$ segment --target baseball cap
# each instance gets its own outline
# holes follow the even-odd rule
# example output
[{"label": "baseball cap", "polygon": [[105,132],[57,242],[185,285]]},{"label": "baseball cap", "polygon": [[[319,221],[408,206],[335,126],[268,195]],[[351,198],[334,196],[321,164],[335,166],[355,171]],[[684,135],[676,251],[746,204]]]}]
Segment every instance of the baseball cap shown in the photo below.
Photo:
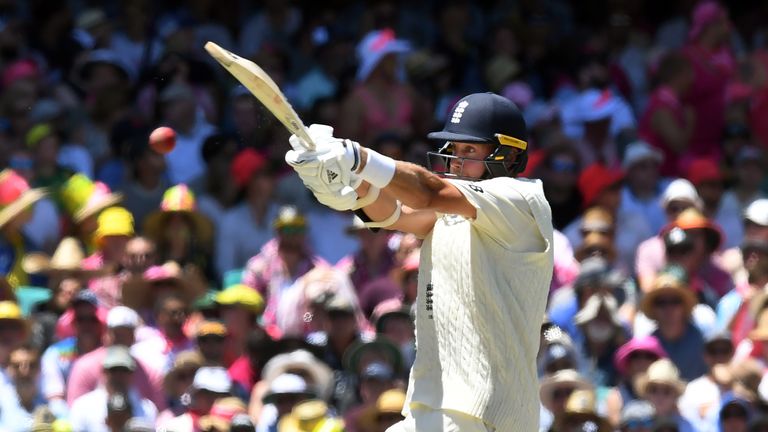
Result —
[{"label": "baseball cap", "polygon": [[195,390],[206,390],[215,393],[224,394],[229,393],[232,385],[231,379],[227,372],[227,370],[222,367],[201,367],[195,374],[192,386]]},{"label": "baseball cap", "polygon": [[428,133],[428,139],[474,143],[500,143],[514,146],[523,150],[527,149],[527,131],[525,122],[521,112],[515,104],[506,98],[491,92],[471,94],[460,99],[454,106],[450,117],[442,131]]},{"label": "baseball cap", "polygon": [[745,210],[744,213],[744,218],[749,221],[758,225],[764,226],[768,226],[768,199],[764,198],[753,201]]},{"label": "baseball cap", "polygon": [[136,366],[135,360],[131,356],[127,347],[114,345],[107,348],[106,355],[102,363],[103,369],[109,369],[123,367],[132,371],[135,370]]},{"label": "baseball cap", "polygon": [[230,432],[250,432],[255,431],[255,426],[250,418],[248,414],[237,414],[232,418],[230,426]]},{"label": "baseball cap", "polygon": [[690,182],[697,186],[704,182],[713,181],[723,181],[723,175],[717,161],[712,158],[699,158],[690,163],[687,173],[687,177]]},{"label": "baseball cap", "polygon": [[228,332],[226,328],[223,323],[216,321],[204,321],[197,327],[196,337],[201,337],[210,335],[221,336],[226,336]]},{"label": "baseball cap", "polygon": [[107,313],[107,324],[108,328],[125,327],[130,327],[135,328],[139,326],[140,322],[138,314],[131,308],[124,306],[115,306]]},{"label": "baseball cap", "polygon": [[221,305],[234,306],[240,306],[255,314],[260,314],[264,308],[264,302],[263,298],[255,289],[243,284],[235,284],[218,293],[216,297],[216,302]]},{"label": "baseball cap", "polygon": [[661,201],[664,208],[668,206],[671,201],[684,201],[692,203],[699,209],[703,206],[702,202],[695,188],[691,182],[685,179],[675,179],[668,185],[662,195]]},{"label": "baseball cap", "polygon": [[376,361],[378,362],[373,362],[367,365],[360,375],[360,380],[365,380],[388,381],[394,379],[394,372],[392,368],[385,363]]},{"label": "baseball cap", "polygon": [[638,162],[646,160],[652,160],[658,163],[663,162],[663,154],[658,150],[652,147],[646,141],[635,141],[627,146],[622,163],[622,169],[626,171],[627,170]]}]

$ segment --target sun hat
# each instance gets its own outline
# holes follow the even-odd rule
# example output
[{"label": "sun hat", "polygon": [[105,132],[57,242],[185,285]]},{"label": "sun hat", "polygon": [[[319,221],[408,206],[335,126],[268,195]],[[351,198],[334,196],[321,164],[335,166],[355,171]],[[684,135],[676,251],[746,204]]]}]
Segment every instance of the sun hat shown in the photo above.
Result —
[{"label": "sun hat", "polygon": [[568,398],[566,402],[564,411],[560,417],[555,419],[556,424],[566,424],[572,420],[576,420],[584,423],[583,431],[604,432],[609,432],[613,430],[608,421],[597,412],[597,405],[595,391],[591,389],[576,389]]},{"label": "sun hat", "polygon": [[0,229],[4,226],[16,216],[20,214],[26,209],[47,195],[46,189],[40,188],[31,188],[25,179],[11,169],[0,170]]},{"label": "sun hat", "polygon": [[354,373],[358,374],[363,371],[363,366],[368,366],[361,364],[364,354],[373,350],[377,351],[385,357],[376,360],[385,361],[394,369],[395,373],[400,373],[403,369],[403,357],[398,348],[390,341],[382,337],[377,337],[369,341],[358,341],[348,348],[343,356],[343,363],[346,369]]},{"label": "sun hat", "polygon": [[216,302],[221,305],[233,306],[236,305],[240,306],[246,309],[250,312],[257,315],[261,314],[264,310],[265,305],[263,297],[255,289],[243,284],[235,284],[221,291],[216,297]]},{"label": "sun hat", "polygon": [[67,211],[75,223],[79,223],[91,216],[95,215],[102,210],[117,204],[122,200],[122,194],[111,192],[108,186],[101,182],[94,182],[85,175],[81,173],[76,173],[67,180],[61,188],[61,193],[62,201]]},{"label": "sun hat", "polygon": [[672,201],[685,201],[691,203],[699,209],[703,209],[703,203],[694,186],[691,182],[685,179],[675,179],[668,185],[662,195],[661,200],[662,207],[666,208]]},{"label": "sun hat", "polygon": [[626,172],[633,166],[640,161],[651,160],[661,164],[664,159],[663,153],[646,142],[639,140],[629,144],[626,148],[622,162],[622,169]]},{"label": "sun hat", "polygon": [[621,170],[610,168],[598,163],[594,163],[582,171],[578,180],[578,186],[583,198],[583,206],[585,209],[592,206],[601,194],[613,186],[623,181],[624,175]]},{"label": "sun hat", "polygon": [[27,333],[30,329],[30,325],[29,321],[25,318],[21,309],[17,303],[13,301],[9,300],[0,301],[0,320],[12,321],[16,321],[20,323],[25,333]]},{"label": "sun hat", "polygon": [[298,375],[289,373],[283,373],[268,382],[268,389],[263,398],[263,403],[266,404],[274,403],[278,396],[283,395],[297,395],[302,396],[308,399],[317,397],[316,393],[308,384],[305,379]]},{"label": "sun hat", "polygon": [[59,243],[52,256],[41,253],[31,253],[24,256],[21,264],[24,271],[31,274],[44,273],[66,273],[89,274],[103,273],[107,270],[103,268],[97,270],[87,269],[83,268],[83,263],[86,257],[78,241],[72,237],[65,237]]},{"label": "sun hat", "polygon": [[321,396],[326,396],[331,389],[333,378],[333,372],[328,366],[308,351],[301,349],[277,355],[268,361],[264,367],[262,373],[262,378],[266,381],[271,382],[281,375],[301,371],[301,376],[308,380],[308,384],[317,390],[317,394]]},{"label": "sun hat", "polygon": [[649,384],[659,384],[671,386],[679,397],[685,390],[686,386],[686,382],[680,378],[680,374],[679,370],[669,358],[660,358],[650,365],[647,371],[638,377],[636,385],[639,395],[644,398],[646,397],[647,388]]},{"label": "sun hat", "polygon": [[170,369],[163,378],[163,387],[166,392],[169,393],[173,382],[180,373],[191,370],[193,375],[200,368],[205,364],[205,359],[197,349],[183,351],[177,354]]},{"label": "sun hat", "polygon": [[575,370],[571,369],[565,369],[557,371],[553,374],[545,376],[541,382],[539,390],[539,396],[541,401],[544,406],[551,411],[554,406],[554,393],[557,388],[562,387],[570,387],[579,390],[593,390],[594,386],[583,376]]},{"label": "sun hat", "polygon": [[317,399],[310,399],[299,403],[295,405],[290,413],[282,418],[278,424],[277,432],[340,432],[344,430],[344,425],[341,419],[329,417],[330,411],[329,407],[324,401]]},{"label": "sun hat", "polygon": [[768,227],[768,198],[763,198],[754,201],[745,208],[744,215],[744,219],[755,224]]},{"label": "sun hat", "polygon": [[672,295],[679,296],[682,300],[686,316],[690,316],[694,307],[698,302],[696,295],[690,290],[686,284],[677,277],[666,273],[661,273],[656,278],[650,291],[645,294],[641,300],[640,309],[649,319],[656,320],[656,315],[654,305],[655,300],[662,295]]},{"label": "sun hat", "polygon": [[631,339],[618,348],[614,356],[614,363],[618,372],[622,375],[626,373],[631,356],[637,352],[645,352],[653,354],[658,358],[667,358],[667,354],[656,337],[649,335],[645,336],[635,337]]},{"label": "sun hat", "polygon": [[672,223],[666,225],[661,232],[662,236],[675,227],[685,230],[690,230],[699,229],[704,230],[708,248],[712,251],[719,249],[723,241],[723,236],[722,231],[719,226],[708,218],[699,210],[695,208],[689,208],[682,211],[675,219]]},{"label": "sun hat", "polygon": [[266,157],[257,151],[251,148],[247,148],[240,151],[233,159],[230,165],[230,171],[236,185],[241,188],[246,186],[257,172],[261,170],[267,166],[267,161]]},{"label": "sun hat", "polygon": [[202,366],[196,372],[193,381],[192,388],[195,390],[204,390],[219,394],[229,394],[232,386],[232,381],[225,368],[217,366]]},{"label": "sun hat", "polygon": [[106,209],[99,214],[97,221],[98,226],[94,235],[97,240],[112,236],[134,236],[134,220],[132,215],[126,208],[114,206]]},{"label": "sun hat", "polygon": [[359,63],[356,75],[356,79],[360,82],[365,81],[381,60],[385,56],[389,54],[402,54],[411,51],[411,46],[409,42],[401,39],[396,39],[395,32],[391,29],[384,29],[370,32],[366,34],[356,48],[356,52]]},{"label": "sun hat", "polygon": [[107,370],[120,367],[126,368],[132,371],[136,369],[136,361],[131,357],[129,349],[123,346],[118,345],[114,345],[106,348],[106,354],[102,363],[103,369]]},{"label": "sun hat", "polygon": [[382,414],[401,414],[406,401],[406,395],[404,391],[400,389],[391,389],[384,392],[377,398],[376,403],[369,406],[362,412],[359,423],[366,430],[377,430],[378,424],[378,417]]},{"label": "sun hat", "polygon": [[195,196],[191,189],[185,184],[179,184],[169,188],[165,191],[160,205],[160,209],[148,215],[145,220],[144,227],[144,231],[147,236],[154,239],[162,238],[166,227],[169,216],[175,214],[181,214],[191,219],[194,231],[193,237],[199,240],[201,243],[206,245],[212,241],[214,227],[210,220],[197,210]]}]

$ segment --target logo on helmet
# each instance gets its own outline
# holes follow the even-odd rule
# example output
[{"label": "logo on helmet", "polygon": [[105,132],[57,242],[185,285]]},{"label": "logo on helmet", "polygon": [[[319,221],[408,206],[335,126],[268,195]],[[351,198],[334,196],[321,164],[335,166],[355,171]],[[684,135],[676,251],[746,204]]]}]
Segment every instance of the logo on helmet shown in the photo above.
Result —
[{"label": "logo on helmet", "polygon": [[460,123],[461,118],[466,108],[469,104],[466,100],[459,103],[458,103],[452,115],[451,122],[452,123],[456,123],[456,124]]}]

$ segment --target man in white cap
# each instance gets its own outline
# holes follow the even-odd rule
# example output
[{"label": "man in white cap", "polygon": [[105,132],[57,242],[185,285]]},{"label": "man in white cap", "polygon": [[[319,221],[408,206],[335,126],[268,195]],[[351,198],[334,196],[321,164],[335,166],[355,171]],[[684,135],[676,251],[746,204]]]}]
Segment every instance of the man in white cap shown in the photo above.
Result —
[{"label": "man in white cap", "polygon": [[[120,346],[129,348],[135,343],[135,331],[140,325],[140,320],[138,315],[134,310],[124,306],[116,306],[110,310],[107,316],[107,329],[106,340],[107,346],[101,347],[84,355],[74,363],[68,379],[66,392],[68,404],[72,405],[77,398],[97,388],[99,383],[103,381],[104,373],[100,366],[104,360],[109,350],[108,346]],[[166,405],[160,384],[162,377],[153,376],[150,369],[140,361],[138,361],[133,375],[137,389],[142,396],[149,399],[161,409]]]},{"label": "man in white cap", "polygon": [[75,400],[72,406],[70,419],[74,432],[109,432],[106,422],[108,399],[115,394],[126,394],[133,410],[133,416],[147,420],[154,423],[157,413],[157,408],[151,401],[141,396],[134,385],[133,377],[137,366],[135,361],[130,355],[128,348],[121,346],[112,346],[107,349],[102,365],[105,376],[104,384],[80,397]]},{"label": "man in white cap", "polygon": [[201,417],[207,415],[210,411],[217,399],[231,395],[232,386],[232,382],[226,370],[222,367],[201,367],[195,374],[192,385],[189,392],[190,396],[190,404],[187,412],[179,416],[173,418],[164,424],[157,425],[161,430],[174,431],[193,431],[200,430],[198,422]]},{"label": "man in white cap", "polygon": [[660,197],[670,182],[660,176],[660,168],[663,161],[663,156],[661,152],[643,141],[635,141],[626,148],[622,163],[622,169],[625,175],[619,214],[628,214],[639,213],[647,220],[652,232],[658,232],[666,222],[664,210],[660,204]]}]

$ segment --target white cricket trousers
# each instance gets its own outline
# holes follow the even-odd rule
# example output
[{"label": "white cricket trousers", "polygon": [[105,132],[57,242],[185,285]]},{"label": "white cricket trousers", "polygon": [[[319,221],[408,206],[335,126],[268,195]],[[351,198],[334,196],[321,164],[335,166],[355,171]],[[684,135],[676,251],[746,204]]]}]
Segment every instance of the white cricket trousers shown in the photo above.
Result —
[{"label": "white cricket trousers", "polygon": [[494,432],[496,429],[484,422],[480,419],[457,411],[449,410],[436,410],[421,405],[417,405],[412,407],[409,415],[403,420],[387,429],[386,432]]}]

